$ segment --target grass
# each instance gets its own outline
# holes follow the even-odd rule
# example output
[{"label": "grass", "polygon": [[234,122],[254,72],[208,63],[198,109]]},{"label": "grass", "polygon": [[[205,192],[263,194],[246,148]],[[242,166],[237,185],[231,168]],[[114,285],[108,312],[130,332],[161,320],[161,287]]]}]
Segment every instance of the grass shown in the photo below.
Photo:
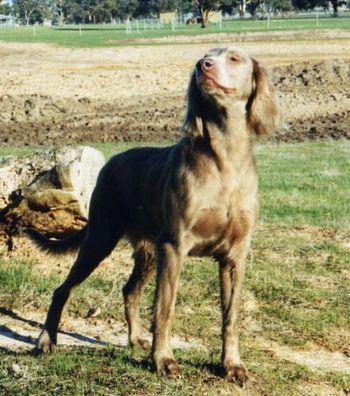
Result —
[{"label": "grass", "polygon": [[[330,370],[314,370],[308,366],[281,358],[271,346],[289,348],[294,351],[339,351],[349,355],[350,335],[350,319],[348,313],[350,302],[350,254],[344,243],[350,240],[350,181],[346,171],[349,167],[350,142],[331,142],[269,145],[265,144],[256,147],[258,167],[260,171],[261,223],[257,228],[248,262],[242,302],[241,321],[241,347],[243,358],[250,371],[251,379],[246,389],[248,395],[278,395],[347,394],[350,389],[350,380],[347,374]],[[209,259],[195,258],[186,261],[181,279],[173,332],[185,339],[197,339],[209,349],[176,350],[175,354],[183,368],[183,379],[171,381],[152,373],[147,353],[111,346],[94,349],[86,347],[60,347],[55,355],[36,357],[27,352],[0,351],[0,395],[8,394],[117,395],[226,395],[239,394],[235,386],[224,381],[217,376],[220,353],[220,327],[219,286],[216,266]],[[2,258],[0,265],[0,297],[3,307],[25,313],[28,306],[40,311],[46,309],[52,290],[65,275],[51,272],[48,276],[37,270],[39,263]],[[121,285],[125,282],[128,264],[120,263],[98,271],[74,292],[67,307],[65,317],[82,318],[90,307],[97,306],[101,309],[98,319],[104,322],[110,320],[123,321]],[[154,289],[154,282],[147,289],[141,312],[146,324],[151,318],[151,306]],[[116,152],[126,149],[129,145],[98,144],[107,157]]]},{"label": "grass", "polygon": [[269,228],[260,230],[253,244],[255,258],[252,271],[248,271],[247,285],[259,302],[261,307],[259,315],[268,320],[264,326],[264,335],[283,342],[283,344],[300,345],[312,341],[329,349],[341,349],[343,338],[336,336],[337,331],[332,331],[336,329],[347,328],[350,323],[347,311],[350,303],[349,286],[349,280],[346,275],[342,280],[342,274],[346,274],[350,267],[350,260],[348,252],[336,242],[298,231],[293,231],[288,228],[273,229]]},{"label": "grass", "polygon": [[281,224],[291,226],[311,226],[350,229],[350,181],[347,170],[350,165],[350,141],[341,142],[315,143],[273,145],[265,145],[257,147],[257,158],[260,176],[261,211],[261,219],[264,223]]},{"label": "grass", "polygon": [[[199,396],[204,395],[237,395],[242,394],[213,374],[211,367],[202,367],[201,362],[208,358],[207,354],[196,352],[183,352],[177,356],[181,361],[183,368],[183,378],[178,381],[169,381],[150,372],[148,362],[143,355],[134,357],[128,349],[111,348],[100,350],[84,348],[71,348],[68,353],[59,352],[52,356],[43,356],[34,360],[26,354],[20,354],[10,357],[12,365],[7,371],[0,371],[0,386],[13,390],[11,394],[22,395],[34,394],[39,395],[57,394],[66,395],[167,395],[186,396],[190,394]],[[255,389],[247,389],[250,394],[257,395],[267,394],[272,395],[301,395],[291,386],[281,386],[281,383],[298,384],[304,384],[309,380],[313,383],[322,380],[328,382],[330,378],[311,372],[305,367],[301,367],[295,364],[277,361],[273,356],[249,349],[251,356],[249,362],[253,368],[254,383]],[[211,360],[216,363],[218,355]],[[258,361],[264,364],[258,365]],[[36,374],[31,377],[32,372]],[[341,377],[337,381],[341,382]]]},{"label": "grass", "polygon": [[[0,41],[9,42],[32,43],[46,43],[74,47],[104,47],[126,45],[130,45],[130,40],[142,38],[147,40],[148,39],[171,36],[175,37],[181,35],[191,36],[204,34],[223,33],[260,32],[302,30],[327,29],[350,29],[349,17],[329,18],[319,18],[316,25],[316,17],[313,18],[283,19],[273,19],[268,22],[263,20],[245,20],[229,21],[223,22],[220,30],[217,24],[212,24],[205,29],[201,29],[199,25],[182,26],[173,32],[170,26],[166,26],[160,29],[148,30],[142,30],[142,22],[140,25],[140,31],[133,30],[130,34],[126,34],[125,25],[99,25],[67,26],[60,28],[34,27],[21,27],[8,29],[0,28]],[[189,39],[188,44],[192,41]]]}]

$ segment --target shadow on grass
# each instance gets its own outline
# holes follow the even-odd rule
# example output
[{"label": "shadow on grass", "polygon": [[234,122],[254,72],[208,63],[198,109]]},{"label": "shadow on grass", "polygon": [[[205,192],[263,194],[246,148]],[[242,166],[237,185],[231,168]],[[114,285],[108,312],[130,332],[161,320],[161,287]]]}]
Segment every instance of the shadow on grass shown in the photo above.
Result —
[{"label": "shadow on grass", "polygon": [[[2,325],[0,327],[0,337],[5,337],[11,339],[15,341],[19,341],[29,345],[34,346],[36,342],[34,338],[30,335],[23,335],[12,329],[6,326]],[[9,309],[4,307],[0,307],[0,314],[11,318],[18,322],[25,323],[36,329],[43,329],[44,325],[36,321],[24,318]],[[104,346],[109,344],[91,337],[86,336],[73,332],[69,332],[61,330],[58,333],[58,335],[62,334],[70,337],[79,341],[95,345],[100,345]],[[11,348],[6,348],[7,350],[11,350]]]},{"label": "shadow on grass", "polygon": [[33,327],[37,328],[41,328],[44,326],[37,321],[26,319],[20,316],[11,310],[5,307],[0,307],[0,314],[6,316],[7,316],[17,321],[19,321],[28,324]]},{"label": "shadow on grass", "polygon": [[202,363],[200,364],[198,363],[193,366],[197,369],[200,370],[206,369],[204,370],[206,370],[210,373],[216,377],[223,378],[223,374],[224,374],[222,366],[220,364],[212,363]]},{"label": "shadow on grass", "polygon": [[[185,358],[180,358],[176,360],[184,371],[184,372],[189,370],[192,374],[194,370],[203,373],[207,372],[208,376],[206,375],[204,376],[208,382],[214,381],[223,379],[223,371],[222,367],[218,364],[210,363],[206,362],[200,363],[194,363],[191,359]],[[130,354],[125,355],[121,357],[121,359],[125,365],[131,366],[135,369],[144,370],[151,372],[157,375],[156,369],[149,354],[145,356],[139,357],[134,357],[131,351]],[[159,374],[160,375],[166,377],[165,375]]]}]

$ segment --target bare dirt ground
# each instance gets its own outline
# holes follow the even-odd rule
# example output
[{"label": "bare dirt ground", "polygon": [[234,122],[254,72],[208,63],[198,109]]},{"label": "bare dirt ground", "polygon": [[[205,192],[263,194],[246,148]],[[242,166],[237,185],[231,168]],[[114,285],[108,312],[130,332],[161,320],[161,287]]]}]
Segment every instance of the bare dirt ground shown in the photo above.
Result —
[{"label": "bare dirt ground", "polygon": [[0,44],[0,145],[46,145],[68,143],[106,141],[146,141],[153,142],[174,141],[179,137],[185,106],[185,92],[193,65],[208,49],[220,45],[239,45],[265,64],[272,70],[276,85],[280,92],[284,111],[284,127],[272,138],[283,141],[328,138],[350,138],[349,118],[350,110],[350,36],[348,32],[337,31],[332,33],[325,32],[321,34],[306,32],[303,41],[301,34],[284,33],[267,37],[259,35],[212,35],[208,44],[202,36],[198,43],[183,44],[178,36],[174,45],[169,38],[163,39],[164,45],[159,45],[159,38],[150,46],[133,46],[131,41],[129,47],[90,49],[71,49],[44,45]]}]

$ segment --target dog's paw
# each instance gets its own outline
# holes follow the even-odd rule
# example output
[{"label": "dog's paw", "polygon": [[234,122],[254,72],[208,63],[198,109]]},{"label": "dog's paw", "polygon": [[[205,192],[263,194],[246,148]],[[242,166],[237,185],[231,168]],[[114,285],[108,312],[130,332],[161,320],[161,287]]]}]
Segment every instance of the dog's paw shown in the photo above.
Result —
[{"label": "dog's paw", "polygon": [[51,353],[54,351],[55,347],[55,343],[51,338],[47,330],[45,329],[44,329],[39,336],[36,345],[36,351],[39,352],[47,353]]},{"label": "dog's paw", "polygon": [[228,381],[236,383],[238,386],[243,387],[246,383],[248,380],[248,374],[247,370],[244,366],[243,364],[235,364],[231,363],[224,366],[224,378]]},{"label": "dog's paw", "polygon": [[181,369],[180,367],[174,359],[170,358],[163,358],[157,365],[157,372],[163,374],[164,374],[169,378],[173,379],[177,379],[181,377]]},{"label": "dog's paw", "polygon": [[151,348],[151,344],[147,339],[139,338],[139,337],[135,340],[130,340],[130,345],[132,348],[135,347],[139,347],[146,351],[149,351]]}]

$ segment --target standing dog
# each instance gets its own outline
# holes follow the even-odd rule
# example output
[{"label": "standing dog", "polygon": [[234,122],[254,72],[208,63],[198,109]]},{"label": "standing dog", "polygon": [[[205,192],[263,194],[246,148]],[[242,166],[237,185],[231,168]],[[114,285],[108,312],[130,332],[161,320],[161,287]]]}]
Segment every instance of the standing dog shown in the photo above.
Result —
[{"label": "standing dog", "polygon": [[77,258],[66,280],[55,290],[44,327],[36,346],[43,351],[51,351],[56,343],[59,322],[63,308],[73,287],[84,281],[105,257],[109,255],[120,239],[125,236],[133,245],[135,266],[129,279],[123,289],[130,344],[148,348],[148,342],[143,338],[139,317],[139,305],[144,287],[156,270],[157,278],[153,325],[152,359],[157,370],[171,377],[179,376],[180,368],[175,360],[169,343],[176,296],[183,260],[186,255],[211,256],[218,262],[219,268],[222,314],[222,365],[225,378],[243,385],[247,379],[246,370],[240,358],[238,340],[238,319],[239,299],[245,267],[245,262],[258,212],[257,197],[257,175],[252,149],[252,134],[263,135],[275,129],[279,123],[279,110],[272,87],[262,66],[240,50],[231,47],[227,49],[213,49],[198,62],[191,77],[188,93],[188,104],[184,127],[185,137],[173,146],[162,148],[136,148],[113,157],[100,172],[91,200],[88,224],[81,230],[65,240],[50,240],[32,229],[26,231],[42,250],[60,253],[80,247]]}]

